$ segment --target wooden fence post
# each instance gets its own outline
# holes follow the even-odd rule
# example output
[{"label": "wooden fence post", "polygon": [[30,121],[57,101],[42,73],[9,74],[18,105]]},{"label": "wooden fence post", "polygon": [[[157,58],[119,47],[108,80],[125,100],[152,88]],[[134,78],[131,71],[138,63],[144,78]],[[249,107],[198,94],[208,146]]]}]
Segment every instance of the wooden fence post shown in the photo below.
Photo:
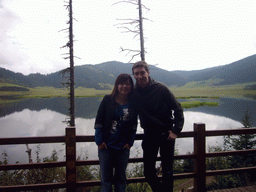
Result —
[{"label": "wooden fence post", "polygon": [[67,127],[66,130],[66,176],[67,192],[72,192],[76,191],[76,132],[75,127]]},{"label": "wooden fence post", "polygon": [[205,150],[205,124],[201,123],[195,123],[194,126],[195,137],[194,140],[194,153],[196,157],[195,160],[195,172],[196,176],[194,179],[194,191],[197,192],[205,192],[206,190],[206,162],[205,157],[206,159]]}]

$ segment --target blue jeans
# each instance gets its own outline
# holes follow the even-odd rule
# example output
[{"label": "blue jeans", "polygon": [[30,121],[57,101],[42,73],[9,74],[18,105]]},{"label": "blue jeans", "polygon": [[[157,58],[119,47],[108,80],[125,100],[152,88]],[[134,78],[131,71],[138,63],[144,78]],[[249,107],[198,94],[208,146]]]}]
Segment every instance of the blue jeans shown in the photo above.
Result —
[{"label": "blue jeans", "polygon": [[98,149],[98,153],[100,164],[101,174],[101,178],[102,192],[112,192],[112,184],[114,184],[115,188],[115,192],[125,192],[126,186],[126,170],[128,162],[130,151],[129,149],[118,150],[109,148],[107,149]]},{"label": "blue jeans", "polygon": [[[173,140],[167,140],[168,134],[155,133],[151,134],[146,133],[144,136],[142,143],[143,153],[144,169],[144,173],[145,177],[153,192],[172,192],[173,190],[173,167],[174,151],[175,141]],[[160,152],[162,167],[162,182],[161,182],[156,173],[156,167],[155,169],[157,156],[159,150],[160,148]]]}]

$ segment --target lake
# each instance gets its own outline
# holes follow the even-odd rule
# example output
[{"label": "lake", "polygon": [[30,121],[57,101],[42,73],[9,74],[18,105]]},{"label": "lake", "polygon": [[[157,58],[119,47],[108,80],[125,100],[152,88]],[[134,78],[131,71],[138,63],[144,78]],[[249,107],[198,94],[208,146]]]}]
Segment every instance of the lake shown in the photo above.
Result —
[{"label": "lake", "polygon": [[[0,138],[17,137],[42,136],[61,136],[65,134],[66,123],[68,116],[68,110],[69,106],[67,98],[52,98],[48,99],[30,99],[10,104],[0,105]],[[183,131],[193,131],[193,123],[206,123],[206,130],[234,129],[242,127],[241,121],[247,108],[252,115],[252,123],[255,128],[256,115],[255,111],[256,107],[256,100],[225,98],[217,99],[200,99],[203,100],[218,102],[220,106],[212,107],[201,107],[184,109],[185,122]],[[89,97],[87,98],[76,98],[75,102],[76,130],[76,135],[94,135],[94,123],[96,114],[102,97]],[[28,163],[28,158],[26,145],[8,145],[6,146],[0,146],[0,161],[3,161],[3,152],[7,152],[9,163],[16,163],[17,160],[21,163]],[[32,144],[28,146],[32,149],[32,156],[34,163],[36,160],[36,151],[40,149],[39,155],[41,159],[50,155],[54,149],[58,152],[59,161],[64,161],[65,145],[62,143],[59,144]],[[96,143],[77,143],[77,155],[82,158],[97,159],[97,148]],[[184,138],[176,140],[176,147],[180,155],[188,152],[192,152],[193,142],[191,138]],[[131,151],[131,157],[142,156],[141,147],[141,141],[136,141]],[[211,146],[217,144],[222,144],[223,137],[212,137],[206,139],[207,146]],[[137,133],[143,133],[143,131],[139,126]],[[180,102],[185,101],[180,99]]]}]

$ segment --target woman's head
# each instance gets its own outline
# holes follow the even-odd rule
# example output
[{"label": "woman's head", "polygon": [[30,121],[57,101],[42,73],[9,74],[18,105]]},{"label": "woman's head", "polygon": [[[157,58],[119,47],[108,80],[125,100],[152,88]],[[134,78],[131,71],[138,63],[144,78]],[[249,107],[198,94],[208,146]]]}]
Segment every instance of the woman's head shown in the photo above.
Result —
[{"label": "woman's head", "polygon": [[112,90],[111,96],[114,97],[118,95],[119,94],[127,94],[127,95],[131,93],[133,90],[134,86],[133,81],[130,75],[128,74],[123,73],[119,75],[116,79],[113,91]]}]

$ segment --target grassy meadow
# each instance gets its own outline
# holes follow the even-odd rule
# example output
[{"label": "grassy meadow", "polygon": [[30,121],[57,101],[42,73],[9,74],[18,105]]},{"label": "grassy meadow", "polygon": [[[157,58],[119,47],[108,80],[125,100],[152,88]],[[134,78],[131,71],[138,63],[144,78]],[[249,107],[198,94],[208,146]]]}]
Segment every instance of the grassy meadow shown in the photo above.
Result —
[{"label": "grassy meadow", "polygon": [[246,86],[255,85],[255,83],[249,83],[230,85],[212,86],[208,86],[204,85],[202,86],[196,85],[198,86],[193,86],[193,82],[192,82],[180,87],[170,87],[171,91],[173,92],[176,97],[212,97],[210,98],[219,97],[223,97],[242,98],[246,98],[250,97],[252,98],[256,96],[256,90],[252,90],[246,89],[245,90]]},{"label": "grassy meadow", "polygon": [[[245,87],[252,84],[242,84],[219,86],[194,86],[192,82],[181,87],[170,87],[170,89],[177,98],[185,99],[187,100],[181,103],[184,108],[196,107],[205,105],[210,106],[215,106],[219,104],[215,102],[207,102],[197,101],[194,99],[201,98],[217,98],[221,97],[244,98],[248,99],[255,98],[256,94],[256,90],[251,90],[245,89]],[[37,98],[67,97],[68,97],[69,90],[66,88],[42,87],[36,87],[34,88],[26,88],[30,91],[0,91],[0,104],[15,102],[22,99]],[[102,96],[111,92],[111,90],[97,90],[93,88],[77,87],[75,90],[75,97],[89,97]],[[4,83],[0,83],[0,87],[20,87],[16,85]]]}]

